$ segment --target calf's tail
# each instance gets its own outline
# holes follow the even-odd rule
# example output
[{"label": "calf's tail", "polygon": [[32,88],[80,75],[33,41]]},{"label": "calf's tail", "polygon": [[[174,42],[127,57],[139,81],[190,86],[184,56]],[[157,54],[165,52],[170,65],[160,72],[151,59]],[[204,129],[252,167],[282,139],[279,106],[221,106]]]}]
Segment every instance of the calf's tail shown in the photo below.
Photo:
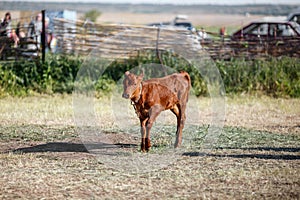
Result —
[{"label": "calf's tail", "polygon": [[190,90],[191,84],[191,79],[188,73],[184,71],[181,71],[181,73],[185,78],[188,82],[188,92]]}]

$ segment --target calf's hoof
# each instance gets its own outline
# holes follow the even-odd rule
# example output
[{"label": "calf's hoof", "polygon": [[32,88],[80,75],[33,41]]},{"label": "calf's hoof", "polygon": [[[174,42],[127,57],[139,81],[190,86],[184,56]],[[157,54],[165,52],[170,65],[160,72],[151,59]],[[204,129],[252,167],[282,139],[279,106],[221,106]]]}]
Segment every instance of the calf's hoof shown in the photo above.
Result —
[{"label": "calf's hoof", "polygon": [[146,152],[145,143],[141,143],[141,147],[140,151],[142,152]]},{"label": "calf's hoof", "polygon": [[151,147],[151,143],[150,139],[147,139],[146,137],[145,141],[146,145],[145,143],[145,150],[148,152],[149,151]]},{"label": "calf's hoof", "polygon": [[177,142],[174,144],[174,148],[179,148],[181,145],[182,144]]}]

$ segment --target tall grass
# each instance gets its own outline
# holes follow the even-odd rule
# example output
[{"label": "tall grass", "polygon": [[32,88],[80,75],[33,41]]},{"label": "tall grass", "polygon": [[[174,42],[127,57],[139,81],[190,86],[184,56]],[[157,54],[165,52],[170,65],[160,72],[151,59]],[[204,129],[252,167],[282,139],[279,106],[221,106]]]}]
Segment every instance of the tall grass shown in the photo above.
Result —
[{"label": "tall grass", "polygon": [[248,61],[241,59],[234,59],[230,61],[216,61],[216,64],[220,70],[227,93],[251,93],[260,92],[269,95],[277,97],[282,97],[286,96],[291,97],[300,97],[300,58],[281,57],[283,58],[270,58],[266,60],[254,60]]},{"label": "tall grass", "polygon": [[[229,61],[217,60],[215,63],[221,74],[227,94],[254,93],[261,93],[272,96],[279,97],[300,97],[300,58],[281,57],[279,58],[259,59],[255,60],[233,59]],[[45,63],[37,62],[21,61],[13,63],[0,63],[0,96],[5,96],[9,95],[18,96],[29,95],[33,93],[45,93],[49,94],[56,93],[71,93],[77,73],[84,61],[83,57],[60,55],[48,55]],[[190,74],[195,95],[207,95],[207,88],[204,80],[196,69],[192,67],[190,63],[176,55],[166,52],[161,52],[161,60],[154,54],[148,52],[144,52],[126,60],[116,60],[106,69],[102,77],[96,83],[95,89],[108,93],[112,90],[112,86],[122,77],[125,71],[142,64],[151,63],[159,63],[163,62],[164,65],[171,67],[178,71],[185,70]]]},{"label": "tall grass", "polygon": [[23,60],[25,61],[2,63],[0,61],[0,96],[10,95],[17,96],[21,96],[30,94],[35,92],[40,93],[45,93],[50,94],[58,92],[59,93],[71,93],[73,89],[73,83],[79,68],[81,65],[83,59],[78,57],[70,56],[57,55],[53,56],[48,54],[45,64],[39,61],[35,62]]}]

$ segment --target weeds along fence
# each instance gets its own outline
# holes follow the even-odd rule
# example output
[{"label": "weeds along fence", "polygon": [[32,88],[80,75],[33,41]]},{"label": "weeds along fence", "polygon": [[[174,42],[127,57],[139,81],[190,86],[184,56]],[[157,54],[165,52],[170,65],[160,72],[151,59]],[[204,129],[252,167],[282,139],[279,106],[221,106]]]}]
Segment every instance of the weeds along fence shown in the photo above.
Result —
[{"label": "weeds along fence", "polygon": [[[33,27],[33,22],[39,12],[22,12],[20,18],[16,18],[12,17],[11,21],[7,27],[1,26],[0,31],[1,32],[0,37],[0,61],[17,61],[23,58],[30,60],[35,60],[40,57],[41,47],[41,33],[30,33],[30,31]],[[16,35],[19,40],[17,44],[16,44],[14,39],[12,35]]]},{"label": "weeds along fence", "polygon": [[181,34],[185,36],[194,37],[194,46],[201,46],[202,50],[207,51],[210,56],[215,60],[228,60],[234,58],[245,58],[250,60],[258,58],[275,57],[281,56],[296,57],[300,57],[300,39],[291,38],[291,39],[263,41],[233,41],[228,38],[215,37],[211,40],[202,40],[193,33],[187,30],[163,29],[159,29],[154,27],[112,24],[97,24],[86,21],[70,21],[62,19],[54,19],[55,32],[58,42],[58,48],[60,52],[68,54],[83,55],[88,55],[94,48],[98,48],[99,53],[104,57],[114,58],[119,57],[128,57],[132,51],[141,48],[148,48],[155,46],[161,49],[169,49],[170,47],[179,46],[189,52],[190,44],[185,44],[183,38],[179,36]]},{"label": "weeds along fence", "polygon": [[[47,55],[44,63],[39,59],[35,62],[0,62],[0,96],[13,95],[27,95],[33,92],[44,93],[72,93],[78,71],[89,57],[76,55],[91,55],[96,50],[96,56],[100,55],[108,59],[100,59],[104,61],[109,60],[110,65],[100,79],[96,80],[95,87],[100,96],[112,91],[117,81],[123,76],[125,71],[130,70],[134,66],[151,63],[159,63],[173,68],[177,71],[185,70],[190,74],[194,91],[196,96],[207,95],[207,89],[206,82],[198,71],[188,65],[192,64],[183,58],[189,58],[189,54],[205,50],[204,58],[215,55],[216,61],[214,63],[219,70],[222,77],[227,94],[252,93],[256,92],[278,97],[300,97],[300,61],[298,47],[288,46],[292,50],[290,56],[274,57],[265,57],[263,51],[260,55],[264,59],[249,59],[237,57],[232,53],[233,57],[220,57],[228,54],[218,53],[222,50],[232,52],[232,50],[227,50],[227,41],[212,41],[201,45],[191,32],[184,30],[171,30],[146,27],[119,25],[102,25],[79,21],[74,22],[61,19],[54,19],[54,28],[57,39],[57,48],[59,53]],[[236,48],[246,48],[245,54],[251,56],[249,45]],[[88,64],[100,65],[92,60]],[[171,47],[175,52],[167,50]],[[244,51],[235,52],[239,55]]]}]

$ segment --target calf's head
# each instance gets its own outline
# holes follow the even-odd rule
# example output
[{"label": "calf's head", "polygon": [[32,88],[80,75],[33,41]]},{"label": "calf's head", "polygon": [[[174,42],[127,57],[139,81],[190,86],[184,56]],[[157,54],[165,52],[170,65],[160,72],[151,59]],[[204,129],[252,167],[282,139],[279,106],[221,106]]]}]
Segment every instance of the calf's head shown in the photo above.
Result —
[{"label": "calf's head", "polygon": [[122,96],[123,98],[128,99],[133,97],[135,92],[137,91],[137,88],[139,88],[144,76],[144,75],[142,72],[140,75],[136,75],[127,71],[125,73],[125,77],[123,82],[123,86],[124,90]]}]

